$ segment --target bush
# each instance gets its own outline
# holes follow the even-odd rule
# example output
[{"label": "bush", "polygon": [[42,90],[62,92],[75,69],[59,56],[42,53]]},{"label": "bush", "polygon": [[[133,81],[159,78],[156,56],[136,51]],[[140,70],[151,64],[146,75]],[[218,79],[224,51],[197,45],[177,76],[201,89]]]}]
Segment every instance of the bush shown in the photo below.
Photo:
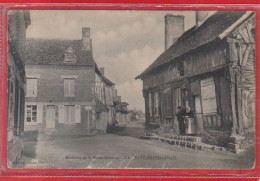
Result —
[{"label": "bush", "polygon": [[227,147],[231,140],[230,139],[231,132],[230,131],[214,130],[204,130],[206,131],[202,132],[200,136],[202,137],[202,142],[208,144],[214,145],[222,147]]}]

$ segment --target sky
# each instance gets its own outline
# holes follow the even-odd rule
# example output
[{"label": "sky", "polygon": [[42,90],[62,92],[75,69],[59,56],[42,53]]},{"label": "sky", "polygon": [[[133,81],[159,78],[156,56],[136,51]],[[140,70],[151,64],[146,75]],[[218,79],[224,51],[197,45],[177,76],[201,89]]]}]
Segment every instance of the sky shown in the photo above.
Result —
[{"label": "sky", "polygon": [[108,10],[51,10],[30,10],[31,19],[31,24],[27,30],[27,38],[60,39],[81,39],[82,35],[82,27],[90,27],[93,51],[94,58],[99,67],[105,67],[105,76],[115,83],[118,91],[118,95],[122,97],[122,101],[129,102],[129,109],[139,109],[144,110],[144,101],[142,93],[142,80],[135,80],[135,77],[144,71],[164,50],[164,34],[165,30],[164,21],[165,14],[185,15],[185,30],[191,28],[195,23],[195,11],[164,11]]}]

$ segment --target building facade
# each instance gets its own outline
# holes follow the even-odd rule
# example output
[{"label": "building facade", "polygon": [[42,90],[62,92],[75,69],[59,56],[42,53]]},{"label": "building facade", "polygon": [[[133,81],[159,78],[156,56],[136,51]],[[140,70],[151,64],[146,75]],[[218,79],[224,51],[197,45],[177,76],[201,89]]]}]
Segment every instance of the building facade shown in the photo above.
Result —
[{"label": "building facade", "polygon": [[25,85],[26,79],[24,66],[25,64],[25,46],[24,42],[26,41],[26,30],[30,23],[30,15],[29,11],[21,10],[14,11],[9,11],[8,14],[8,80],[7,84],[8,90],[8,113],[7,140],[8,162],[8,166],[18,160],[21,155],[23,148],[23,144],[21,140],[21,134],[24,129],[24,115],[25,93]]},{"label": "building facade", "polygon": [[75,134],[82,132],[86,133],[90,133],[100,128],[100,125],[107,125],[107,120],[102,118],[109,111],[106,107],[106,102],[105,88],[106,84],[114,84],[103,76],[93,58],[91,41],[89,28],[82,28],[82,40],[63,40],[27,39],[27,54],[25,67],[27,79],[26,101],[25,120],[25,130],[38,130],[46,132],[52,132],[56,130],[66,130],[66,128],[71,128],[68,130],[75,130]]},{"label": "building facade", "polygon": [[121,98],[122,97],[118,96],[116,106],[116,119],[118,124],[122,124],[120,123],[124,124],[130,122],[130,112],[128,110],[128,105],[130,105],[126,102],[121,102]]},{"label": "building facade", "polygon": [[[194,133],[199,134],[205,130],[229,130],[232,135],[242,134],[245,129],[254,127],[255,121],[255,14],[252,12],[239,11],[235,12],[229,11],[220,11],[208,17],[198,11],[196,14],[196,25],[182,34],[178,39],[174,39],[171,46],[167,49],[141,74],[136,78],[143,79],[143,95],[145,100],[146,120],[146,127],[150,129],[157,127],[177,127],[178,125],[175,114],[178,106],[189,106],[195,115],[194,126]],[[177,15],[174,22],[167,21],[166,27],[170,24],[178,26],[184,23],[175,23],[183,20]],[[174,16],[170,15],[173,20]],[[166,33],[166,41],[168,35]]]},{"label": "building facade", "polygon": [[105,76],[105,69],[102,67],[98,68],[96,65],[96,69],[95,80],[96,78],[95,94],[98,99],[105,107],[101,106],[99,107],[104,107],[98,111],[97,112],[97,122],[98,126],[97,130],[101,132],[102,133],[106,133],[107,128],[110,126],[114,125],[116,118],[115,111],[115,107],[113,103],[114,97],[113,98],[113,93],[116,89],[115,88],[115,84],[111,81]]}]

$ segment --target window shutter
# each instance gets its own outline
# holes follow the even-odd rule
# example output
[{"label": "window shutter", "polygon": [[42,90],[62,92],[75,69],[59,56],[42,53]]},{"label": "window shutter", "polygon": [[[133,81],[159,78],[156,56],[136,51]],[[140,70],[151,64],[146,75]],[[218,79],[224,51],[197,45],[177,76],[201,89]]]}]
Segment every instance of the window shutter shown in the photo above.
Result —
[{"label": "window shutter", "polygon": [[68,96],[69,94],[69,80],[68,79],[64,79],[64,96]]},{"label": "window shutter", "polygon": [[33,84],[32,79],[27,79],[27,85],[26,89],[27,87],[26,94],[28,96],[34,95],[33,94]]},{"label": "window shutter", "polygon": [[203,114],[215,114],[217,111],[216,99],[215,88],[214,78],[213,77],[209,77],[209,78],[202,80],[201,81],[201,96],[202,102]]},{"label": "window shutter", "polygon": [[77,123],[81,123],[81,106],[80,105],[76,105],[75,108],[75,122]]},{"label": "window shutter", "polygon": [[64,123],[64,105],[59,105],[59,115],[58,113],[59,117],[58,122],[60,123]]},{"label": "window shutter", "polygon": [[75,95],[75,80],[74,79],[70,79],[70,95],[73,96]]},{"label": "window shutter", "polygon": [[37,96],[37,79],[33,79],[33,95],[36,96]]},{"label": "window shutter", "polygon": [[43,105],[37,105],[37,123],[42,123],[43,115]]},{"label": "window shutter", "polygon": [[32,96],[37,96],[37,79],[27,79],[26,91],[26,95],[27,97]]},{"label": "window shutter", "polygon": [[25,106],[25,102],[24,93],[24,89],[22,88],[20,88],[20,121],[19,126],[20,130],[19,130],[20,132],[24,131],[24,118],[25,108],[24,110]]}]

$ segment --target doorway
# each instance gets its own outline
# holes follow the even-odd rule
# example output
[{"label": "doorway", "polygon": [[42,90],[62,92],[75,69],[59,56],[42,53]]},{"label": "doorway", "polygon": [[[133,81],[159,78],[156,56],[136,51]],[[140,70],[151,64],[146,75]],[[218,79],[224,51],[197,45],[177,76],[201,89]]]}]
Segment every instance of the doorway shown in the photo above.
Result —
[{"label": "doorway", "polygon": [[46,128],[52,129],[55,128],[55,106],[49,105],[48,107],[47,105],[46,114]]}]

